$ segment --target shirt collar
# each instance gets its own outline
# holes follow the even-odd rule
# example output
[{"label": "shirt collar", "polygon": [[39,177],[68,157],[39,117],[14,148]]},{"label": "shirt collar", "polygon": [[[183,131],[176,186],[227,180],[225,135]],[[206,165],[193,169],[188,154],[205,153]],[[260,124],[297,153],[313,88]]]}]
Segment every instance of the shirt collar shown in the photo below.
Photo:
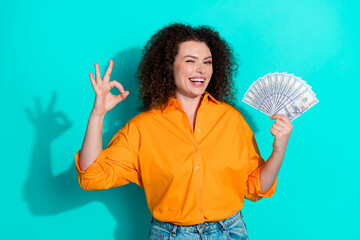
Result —
[{"label": "shirt collar", "polygon": [[211,95],[207,92],[205,90],[205,93],[203,95],[203,99],[207,99],[205,100],[210,101],[216,104],[220,104],[220,102],[218,101]]},{"label": "shirt collar", "polygon": [[[170,97],[167,103],[162,106],[161,108],[161,112],[163,113],[167,111],[167,109],[171,107],[171,106],[180,107],[181,105],[178,99],[171,97]],[[220,104],[220,102],[218,101],[212,96],[207,92],[205,91],[203,95],[202,102],[206,102],[207,103],[211,102],[216,104]]]}]

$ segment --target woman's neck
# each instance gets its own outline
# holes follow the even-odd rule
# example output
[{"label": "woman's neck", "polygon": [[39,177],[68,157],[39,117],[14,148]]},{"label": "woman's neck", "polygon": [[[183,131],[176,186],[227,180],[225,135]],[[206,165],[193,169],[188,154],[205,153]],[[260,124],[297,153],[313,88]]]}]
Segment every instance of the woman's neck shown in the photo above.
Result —
[{"label": "woman's neck", "polygon": [[178,99],[181,105],[181,107],[187,115],[189,119],[189,120],[193,130],[195,126],[195,124],[197,112],[201,102],[202,96],[197,96],[199,97],[192,98],[181,96],[176,96],[176,99]]}]

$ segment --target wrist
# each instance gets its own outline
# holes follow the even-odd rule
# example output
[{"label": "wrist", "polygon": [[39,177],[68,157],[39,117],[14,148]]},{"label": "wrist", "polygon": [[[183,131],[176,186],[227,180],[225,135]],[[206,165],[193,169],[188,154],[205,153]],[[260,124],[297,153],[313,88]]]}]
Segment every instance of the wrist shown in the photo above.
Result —
[{"label": "wrist", "polygon": [[274,148],[271,155],[272,156],[276,158],[280,158],[281,159],[283,158],[285,154],[285,150],[276,149]]},{"label": "wrist", "polygon": [[106,113],[107,112],[100,112],[93,109],[92,110],[90,114],[90,117],[100,118],[104,118]]}]

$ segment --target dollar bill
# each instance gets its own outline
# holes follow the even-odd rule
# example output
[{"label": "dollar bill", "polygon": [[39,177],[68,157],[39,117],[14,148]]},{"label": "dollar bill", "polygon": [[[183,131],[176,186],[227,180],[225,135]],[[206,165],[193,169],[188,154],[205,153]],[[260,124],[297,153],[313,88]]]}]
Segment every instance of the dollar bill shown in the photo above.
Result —
[{"label": "dollar bill", "polygon": [[251,85],[244,95],[243,102],[255,108],[268,115],[272,115],[276,113],[283,114],[287,116],[293,120],[309,109],[318,102],[316,95],[312,90],[312,87],[299,77],[283,72],[276,72],[274,73],[270,73],[260,78],[251,84]]},{"label": "dollar bill", "polygon": [[292,121],[302,114],[317,103],[318,103],[318,99],[312,93],[309,89],[307,89],[291,101],[285,104],[283,108],[276,112],[276,114],[282,114],[288,117],[290,121]]}]

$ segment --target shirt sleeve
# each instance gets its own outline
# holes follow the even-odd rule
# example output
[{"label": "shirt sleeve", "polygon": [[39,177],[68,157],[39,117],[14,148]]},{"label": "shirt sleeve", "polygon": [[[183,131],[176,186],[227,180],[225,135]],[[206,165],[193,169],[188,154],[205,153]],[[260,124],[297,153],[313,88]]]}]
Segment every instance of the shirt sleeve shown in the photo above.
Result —
[{"label": "shirt sleeve", "polygon": [[138,156],[138,150],[140,135],[138,129],[130,123],[127,123],[112,139],[106,149],[101,152],[93,164],[83,172],[79,166],[79,157],[80,151],[76,153],[75,157],[76,169],[78,173],[78,178],[81,188],[91,191],[111,188],[124,185],[132,182],[142,187],[142,183],[139,171]]},{"label": "shirt sleeve", "polygon": [[248,140],[247,139],[248,163],[248,174],[245,193],[245,198],[252,201],[257,201],[264,197],[271,197],[275,193],[276,189],[277,177],[271,187],[265,193],[261,193],[260,176],[261,167],[265,162],[261,156],[253,133],[247,123],[243,119],[243,123],[244,128],[245,136]]}]

